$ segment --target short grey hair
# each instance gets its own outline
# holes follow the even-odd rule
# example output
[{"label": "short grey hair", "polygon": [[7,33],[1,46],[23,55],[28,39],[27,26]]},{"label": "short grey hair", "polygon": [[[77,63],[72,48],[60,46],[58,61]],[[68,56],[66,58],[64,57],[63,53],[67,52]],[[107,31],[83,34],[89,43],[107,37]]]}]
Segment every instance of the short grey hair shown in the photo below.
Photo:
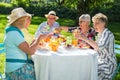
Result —
[{"label": "short grey hair", "polygon": [[91,19],[89,14],[82,14],[79,18],[79,22],[81,18],[82,19],[89,22],[89,25],[91,20]]}]

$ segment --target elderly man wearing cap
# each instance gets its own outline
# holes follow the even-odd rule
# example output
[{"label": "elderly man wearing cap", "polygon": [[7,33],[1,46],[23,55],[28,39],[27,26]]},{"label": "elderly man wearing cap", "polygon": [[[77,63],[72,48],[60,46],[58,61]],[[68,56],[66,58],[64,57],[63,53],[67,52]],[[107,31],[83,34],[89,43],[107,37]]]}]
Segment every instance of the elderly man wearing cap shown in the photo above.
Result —
[{"label": "elderly man wearing cap", "polygon": [[42,35],[37,38],[39,39],[37,39],[30,45],[25,41],[24,36],[21,30],[21,29],[26,28],[30,25],[30,21],[32,16],[30,16],[32,15],[28,13],[22,8],[17,8],[13,10],[12,10],[10,15],[8,17],[9,21],[8,26],[6,29],[6,33],[4,38],[4,42],[6,51],[6,80],[35,80],[35,73],[34,69],[33,64],[28,61],[28,54],[33,55],[38,45],[40,40],[47,37],[45,36],[47,35]]},{"label": "elderly man wearing cap", "polygon": [[42,34],[47,34],[52,33],[54,29],[60,26],[58,22],[54,22],[58,19],[59,19],[58,15],[57,17],[55,11],[51,11],[47,14],[45,14],[45,16],[47,19],[47,21],[40,24],[35,34],[35,38],[39,38],[37,37]]}]

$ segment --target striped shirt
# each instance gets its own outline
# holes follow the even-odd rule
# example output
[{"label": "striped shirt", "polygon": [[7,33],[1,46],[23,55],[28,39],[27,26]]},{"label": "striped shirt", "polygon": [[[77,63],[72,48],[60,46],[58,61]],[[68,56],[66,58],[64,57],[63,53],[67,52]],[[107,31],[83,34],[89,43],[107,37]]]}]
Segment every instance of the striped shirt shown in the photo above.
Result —
[{"label": "striped shirt", "polygon": [[112,80],[112,76],[114,72],[114,71],[116,68],[117,63],[116,65],[116,59],[114,51],[114,37],[113,33],[106,28],[102,33],[101,35],[98,35],[98,37],[96,41],[99,47],[98,54],[98,58],[97,56],[98,60],[98,77],[99,79],[97,80]]}]

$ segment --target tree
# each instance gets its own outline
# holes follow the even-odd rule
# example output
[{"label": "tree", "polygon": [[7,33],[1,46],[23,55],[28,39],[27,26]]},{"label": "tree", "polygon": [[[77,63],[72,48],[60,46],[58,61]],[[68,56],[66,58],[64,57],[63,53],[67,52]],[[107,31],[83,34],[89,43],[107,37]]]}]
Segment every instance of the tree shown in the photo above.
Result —
[{"label": "tree", "polygon": [[90,14],[94,8],[99,7],[103,7],[104,3],[106,2],[110,2],[112,0],[78,0],[77,5],[77,11],[76,22],[77,25],[78,21],[78,17],[83,14]]},{"label": "tree", "polygon": [[56,5],[63,5],[65,1],[66,0],[56,0],[54,1],[58,4]]},{"label": "tree", "polygon": [[19,7],[23,7],[24,8],[30,4],[30,0],[12,0],[12,4],[18,6]]}]

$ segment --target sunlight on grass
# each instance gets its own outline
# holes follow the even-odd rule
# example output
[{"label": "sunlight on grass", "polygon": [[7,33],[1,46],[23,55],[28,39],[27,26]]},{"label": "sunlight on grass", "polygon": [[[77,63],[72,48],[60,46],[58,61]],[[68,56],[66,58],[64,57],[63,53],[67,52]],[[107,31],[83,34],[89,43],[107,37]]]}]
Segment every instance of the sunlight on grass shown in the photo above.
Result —
[{"label": "sunlight on grass", "polygon": [[28,29],[29,33],[33,34],[34,35],[39,25],[30,25]]},{"label": "sunlight on grass", "polygon": [[28,32],[29,31],[25,29],[21,30],[23,31],[25,38],[25,40],[29,43],[31,43],[33,41],[34,37],[33,35]]},{"label": "sunlight on grass", "polygon": [[72,26],[73,27],[75,23],[75,21],[70,19],[59,19],[58,21],[61,26],[67,26],[71,27]]},{"label": "sunlight on grass", "polygon": [[4,34],[2,33],[0,33],[0,42],[3,42]]}]

